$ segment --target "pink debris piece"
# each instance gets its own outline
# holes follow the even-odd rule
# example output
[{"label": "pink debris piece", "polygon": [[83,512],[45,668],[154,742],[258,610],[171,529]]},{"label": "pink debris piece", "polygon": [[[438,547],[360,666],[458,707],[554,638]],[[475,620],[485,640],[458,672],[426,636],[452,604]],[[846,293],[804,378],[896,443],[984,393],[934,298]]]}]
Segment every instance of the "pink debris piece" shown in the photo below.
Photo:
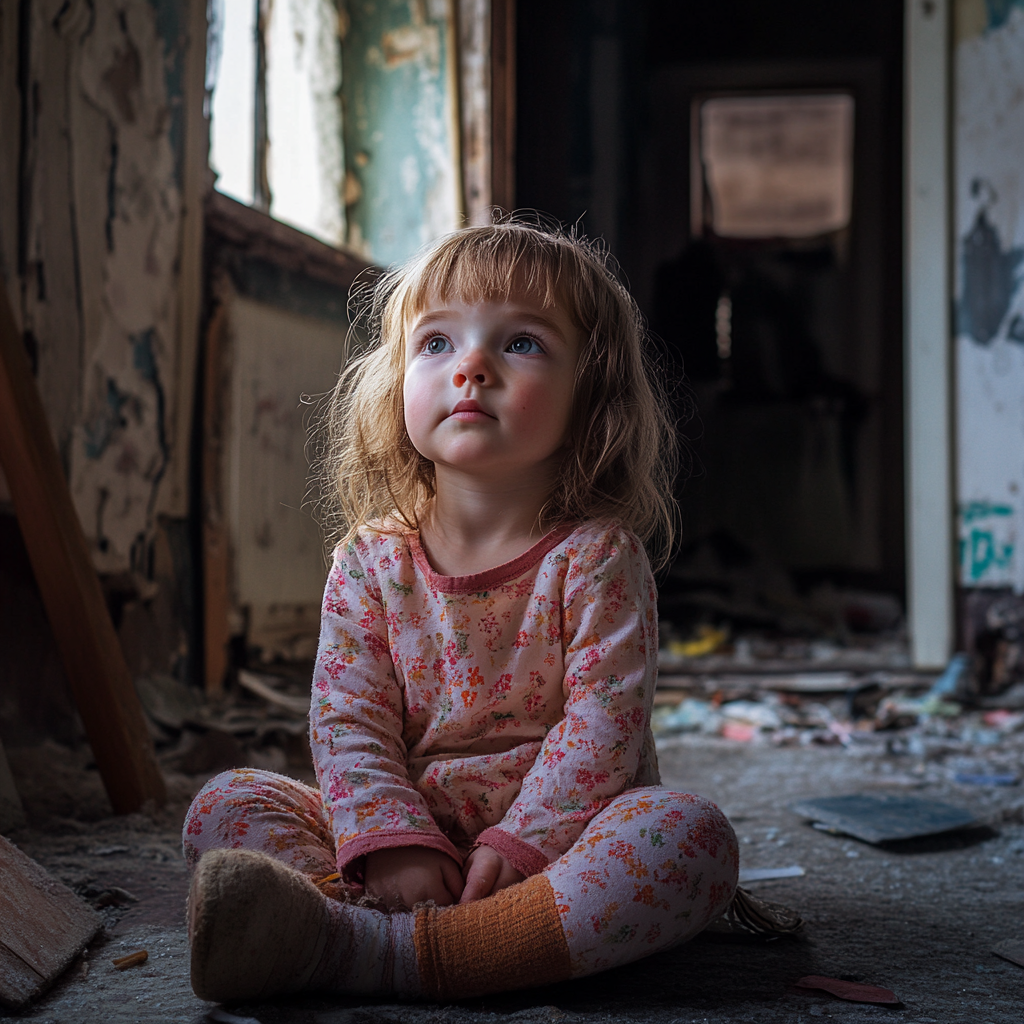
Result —
[{"label": "pink debris piece", "polygon": [[839,998],[849,1001],[888,1005],[899,1005],[901,1001],[891,990],[875,986],[814,975],[801,978],[794,984],[800,988],[823,990]]}]

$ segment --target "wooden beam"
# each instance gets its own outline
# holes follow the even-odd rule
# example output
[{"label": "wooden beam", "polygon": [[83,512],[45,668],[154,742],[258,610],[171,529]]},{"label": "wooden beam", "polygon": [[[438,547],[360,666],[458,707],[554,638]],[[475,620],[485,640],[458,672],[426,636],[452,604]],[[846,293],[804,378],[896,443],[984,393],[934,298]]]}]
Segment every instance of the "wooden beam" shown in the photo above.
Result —
[{"label": "wooden beam", "polygon": [[516,31],[515,0],[491,0],[491,99],[492,121],[491,203],[505,210],[512,211],[515,201],[516,75]]},{"label": "wooden beam", "polygon": [[25,545],[83,724],[112,806],[117,814],[137,811],[147,799],[161,805],[166,797],[165,785],[146,724],[69,491],[31,370],[5,291],[0,288],[0,461],[8,482]]},{"label": "wooden beam", "polygon": [[206,64],[207,0],[187,0],[187,29],[188,33],[184,88],[184,151],[182,163],[182,211],[178,282],[177,359],[171,458],[163,483],[162,510],[171,515],[184,517],[188,514],[190,461],[195,396],[197,388],[197,366],[203,286],[204,195],[207,189],[209,124],[204,112]]},{"label": "wooden beam", "polygon": [[214,287],[215,304],[207,327],[203,358],[203,407],[201,469],[204,685],[209,696],[222,694],[229,663],[228,655],[230,636],[230,549],[223,477],[229,384],[225,370],[225,346],[227,342],[229,285],[222,277]]}]

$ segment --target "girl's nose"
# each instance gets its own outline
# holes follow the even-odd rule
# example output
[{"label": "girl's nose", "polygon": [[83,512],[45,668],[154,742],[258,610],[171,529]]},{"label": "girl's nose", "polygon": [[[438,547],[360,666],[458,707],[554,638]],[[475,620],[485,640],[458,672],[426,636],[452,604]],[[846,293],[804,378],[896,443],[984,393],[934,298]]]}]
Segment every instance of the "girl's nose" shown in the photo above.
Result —
[{"label": "girl's nose", "polygon": [[492,373],[485,357],[477,351],[469,351],[459,363],[454,373],[453,382],[457,388],[462,388],[471,382],[485,387],[492,382]]}]

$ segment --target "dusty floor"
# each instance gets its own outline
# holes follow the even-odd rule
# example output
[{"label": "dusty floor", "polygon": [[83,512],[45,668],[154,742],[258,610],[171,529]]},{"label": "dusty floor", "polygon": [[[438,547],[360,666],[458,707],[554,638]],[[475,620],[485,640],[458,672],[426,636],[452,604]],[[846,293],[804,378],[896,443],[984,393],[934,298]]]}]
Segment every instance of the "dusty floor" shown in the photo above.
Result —
[{"label": "dusty floor", "polygon": [[[33,825],[10,836],[30,855],[94,902],[126,900],[113,886],[137,898],[102,910],[107,926],[83,957],[40,1002],[21,1015],[28,1020],[66,1023],[151,1021],[186,1022],[255,1020],[262,1024],[334,1024],[580,1021],[724,1022],[916,1022],[920,1024],[1019,1024],[1024,1017],[1024,969],[991,954],[993,944],[1005,938],[1024,939],[1024,794],[1019,787],[962,786],[912,754],[889,754],[883,746],[777,748],[688,735],[660,741],[662,772],[666,785],[706,794],[725,808],[741,837],[744,867],[804,866],[806,877],[750,885],[754,891],[799,909],[808,921],[804,939],[757,945],[728,945],[701,940],[592,979],[451,1006],[386,1004],[316,996],[219,1009],[191,995],[182,911],[187,886],[177,830],[190,795],[204,781],[198,776],[173,775],[171,805],[154,817],[109,818],[96,772],[83,773],[69,754],[56,748],[9,753]],[[915,792],[973,809],[987,826],[956,837],[914,842],[886,850],[815,830],[787,808],[798,798],[854,792]],[[792,988],[792,982],[809,973],[859,980],[893,989],[904,1003],[900,1010],[855,1004]],[[151,954],[146,964],[122,973],[111,967],[111,958],[142,948]],[[1024,735],[1017,733],[999,753],[1021,765]]]}]

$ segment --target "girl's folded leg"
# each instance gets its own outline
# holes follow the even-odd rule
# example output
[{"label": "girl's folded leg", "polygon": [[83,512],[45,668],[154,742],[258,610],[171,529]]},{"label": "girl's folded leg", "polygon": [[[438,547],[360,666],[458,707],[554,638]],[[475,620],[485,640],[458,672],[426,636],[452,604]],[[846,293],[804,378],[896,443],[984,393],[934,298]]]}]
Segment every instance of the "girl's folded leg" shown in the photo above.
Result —
[{"label": "girl's folded leg", "polygon": [[627,963],[692,938],[726,910],[737,885],[738,847],[732,827],[716,805],[701,797],[650,787],[624,793],[594,818],[571,849],[542,872],[485,900],[456,907],[423,911],[417,916],[415,938],[419,978],[423,994],[434,999],[457,998],[566,980]]},{"label": "girl's folded leg", "polygon": [[326,898],[308,878],[264,856],[229,849],[204,858],[196,871],[190,895],[189,933],[193,951],[193,988],[204,998],[225,999],[265,996],[307,988],[436,999],[455,999],[561,981],[624,964],[691,938],[725,910],[736,888],[738,849],[732,827],[714,804],[699,797],[651,788],[624,793],[596,817],[568,852],[542,872],[481,901],[445,908],[425,908],[415,913],[385,915],[371,909]]},{"label": "girl's folded leg", "polygon": [[572,849],[545,871],[554,894],[570,958],[572,977],[580,977],[629,962],[691,939],[726,910],[736,889],[739,864],[738,846],[732,826],[714,803],[702,797],[652,787],[629,791],[616,799],[592,821]]},{"label": "girl's folded leg", "polygon": [[194,870],[201,856],[214,849],[242,849],[263,853],[317,880],[336,872],[335,843],[324,811],[320,791],[295,780],[267,771],[249,768],[226,771],[208,781],[194,799],[185,819],[182,838],[184,855],[190,871]]}]

